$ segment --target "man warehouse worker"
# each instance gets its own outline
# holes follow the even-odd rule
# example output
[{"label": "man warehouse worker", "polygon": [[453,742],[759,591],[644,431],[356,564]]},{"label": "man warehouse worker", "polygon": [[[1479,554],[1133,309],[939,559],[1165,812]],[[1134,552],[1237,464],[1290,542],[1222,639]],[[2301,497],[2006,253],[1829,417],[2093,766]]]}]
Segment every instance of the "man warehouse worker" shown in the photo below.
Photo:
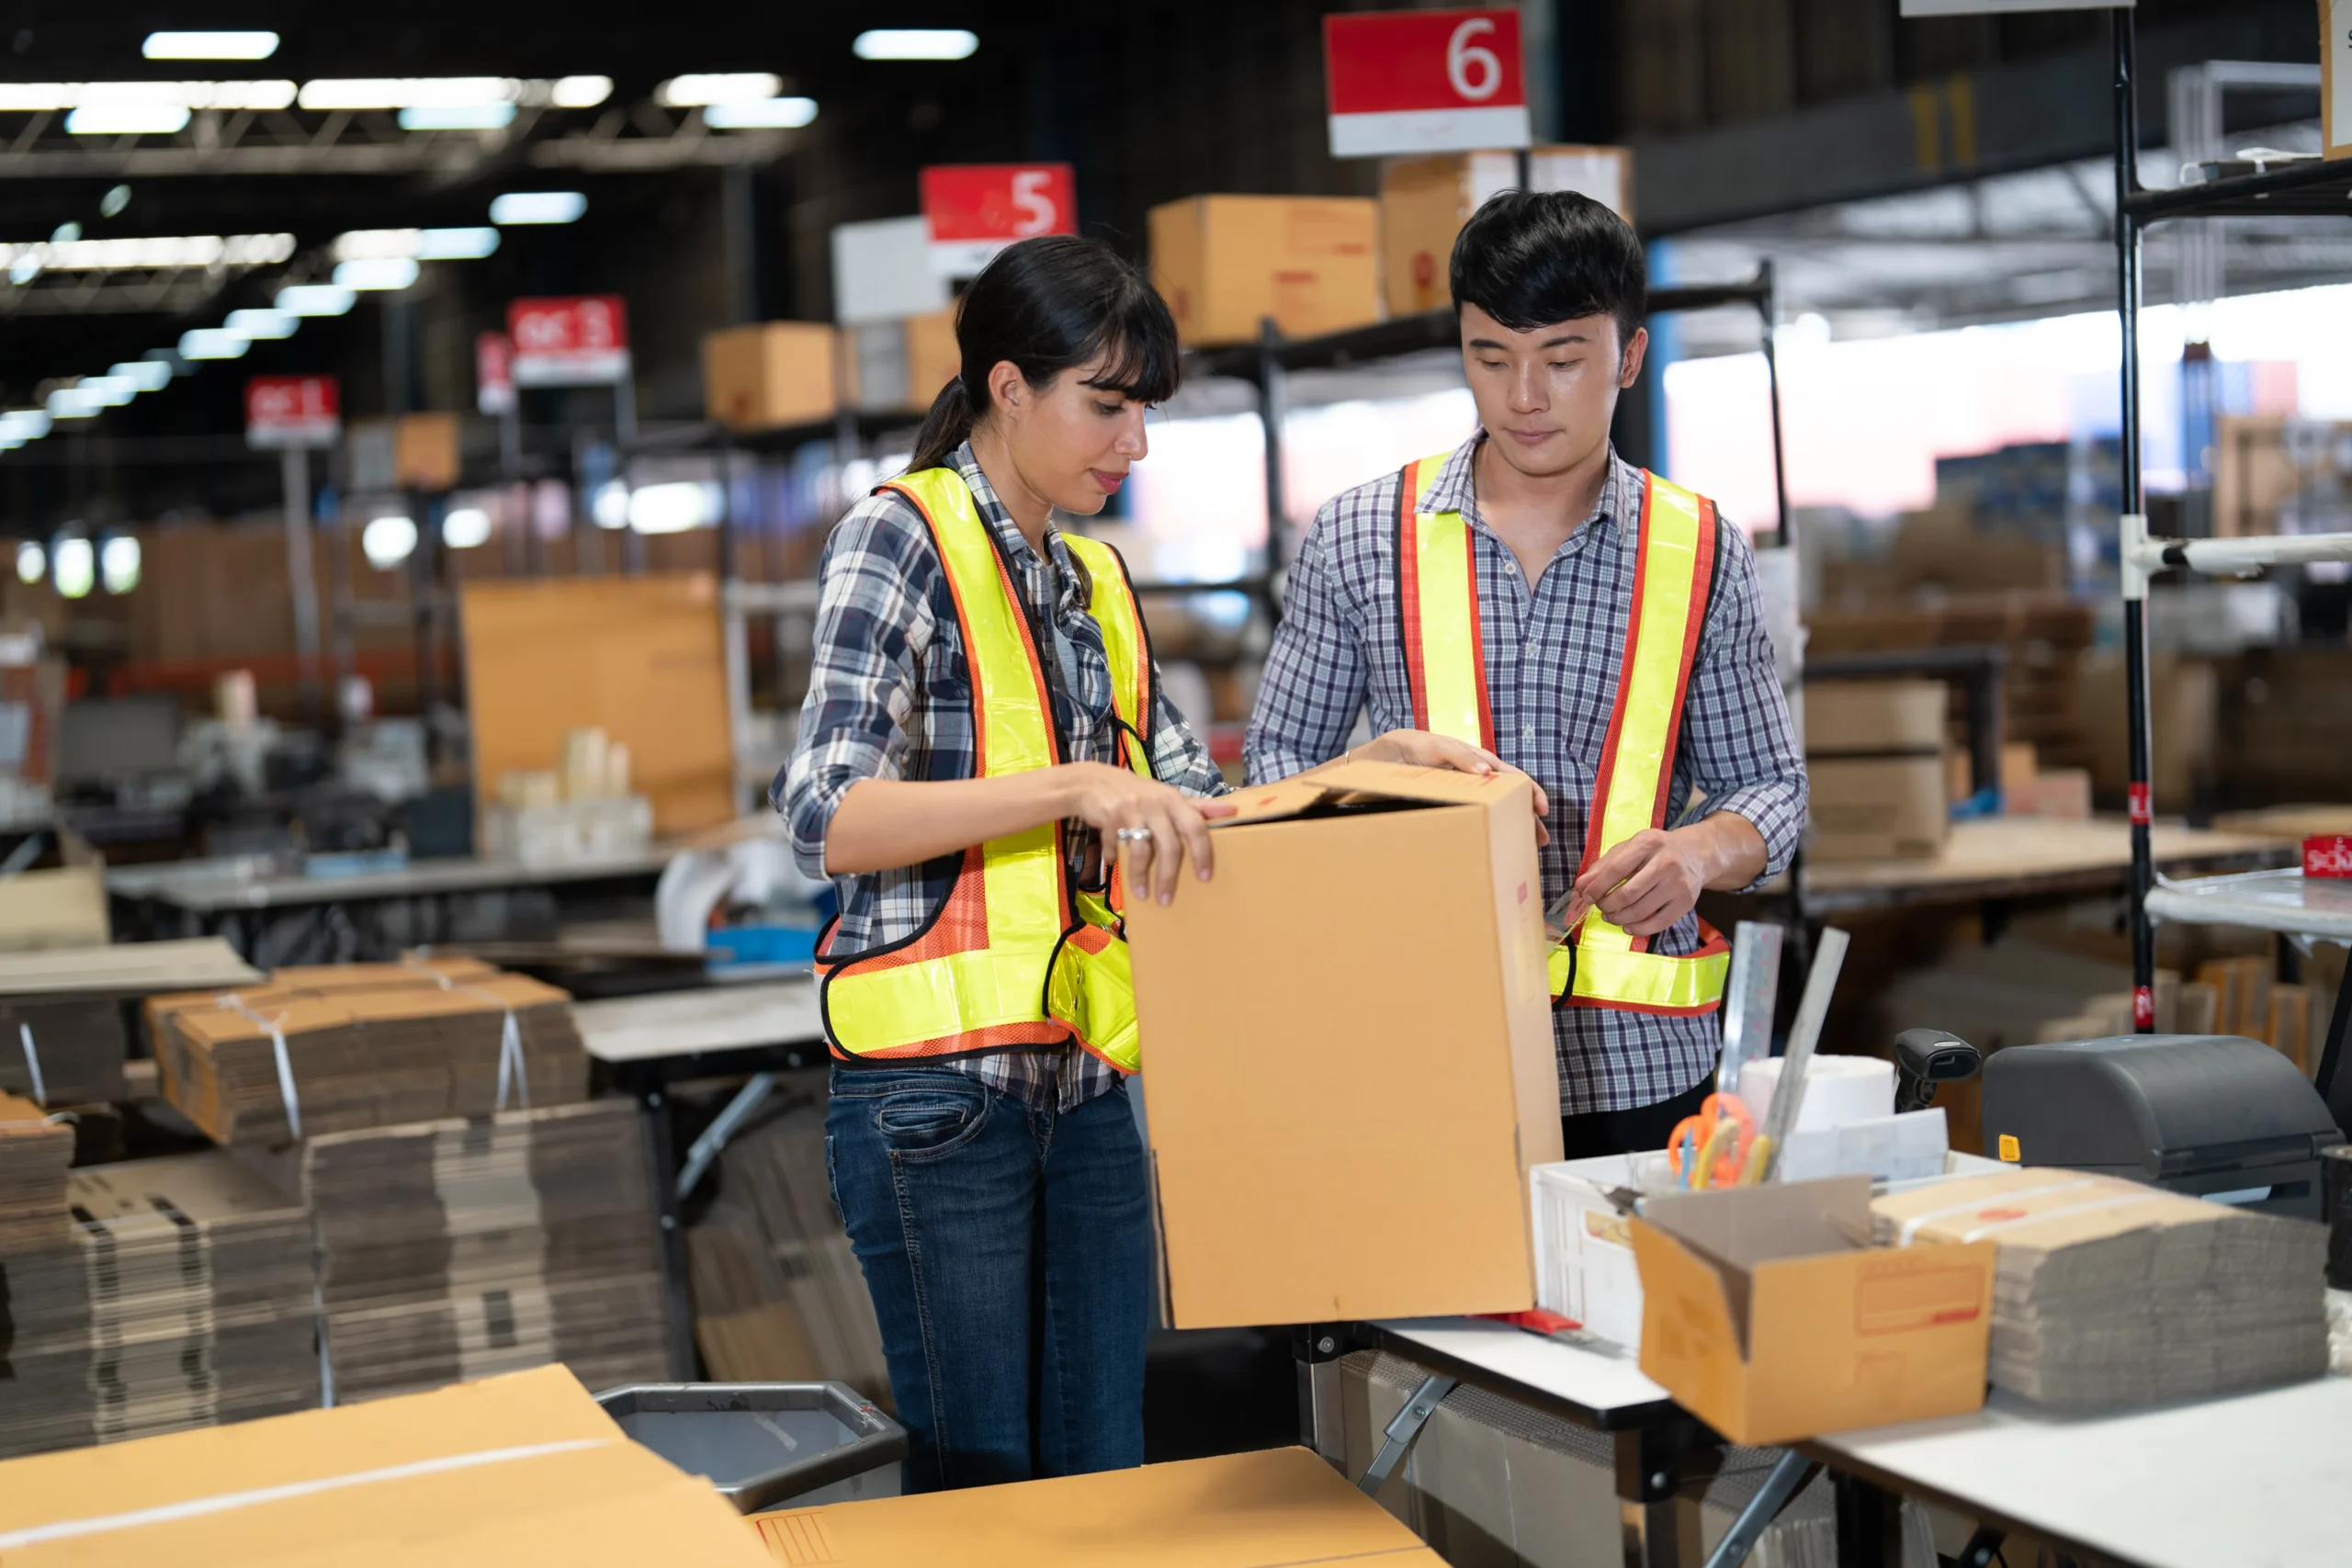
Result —
[{"label": "man warehouse worker", "polygon": [[1342,493],[1321,508],[1293,570],[1246,745],[1251,784],[1298,774],[1341,753],[1363,711],[1383,755],[1522,770],[1548,798],[1548,840],[1541,852],[1547,908],[1566,898],[1550,968],[1566,1156],[1658,1148],[1710,1090],[1728,945],[1694,914],[1701,889],[1752,888],[1787,866],[1806,818],[1807,780],[1761,617],[1755,562],[1744,537],[1704,498],[1618,459],[1607,437],[1619,394],[1638,377],[1646,345],[1645,257],[1633,230],[1605,207],[1580,195],[1506,193],[1485,203],[1458,236],[1450,268],[1464,359],[1481,428],[1464,445]]}]

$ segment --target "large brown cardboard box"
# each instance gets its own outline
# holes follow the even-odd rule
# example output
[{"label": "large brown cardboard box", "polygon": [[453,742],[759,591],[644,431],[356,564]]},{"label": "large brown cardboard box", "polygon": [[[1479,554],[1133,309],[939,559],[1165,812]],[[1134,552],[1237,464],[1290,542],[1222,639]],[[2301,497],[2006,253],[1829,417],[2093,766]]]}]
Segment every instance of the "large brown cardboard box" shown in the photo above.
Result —
[{"label": "large brown cardboard box", "polygon": [[[1380,200],[1383,284],[1387,310],[1392,317],[1418,313],[1450,305],[1449,263],[1455,238],[1471,215],[1490,197],[1519,186],[1516,153],[1506,151],[1487,151],[1392,159],[1384,165]],[[1632,160],[1629,149],[1600,146],[1544,146],[1529,154],[1532,188],[1540,191],[1575,191],[1593,197],[1632,221]]]},{"label": "large brown cardboard box", "polygon": [[563,1563],[568,1568],[639,1568],[656,1563],[765,1568],[767,1553],[706,1480],[687,1475],[628,1439],[562,1367],[549,1367],[435,1392],[0,1463],[0,1557],[13,1567],[142,1568],[153,1563],[272,1565],[332,1562],[341,1568],[430,1562],[440,1568],[510,1568],[516,1563]]},{"label": "large brown cardboard box", "polygon": [[1155,207],[1148,216],[1152,283],[1169,304],[1184,344],[1195,345],[1245,342],[1258,338],[1262,319],[1271,318],[1288,337],[1310,336],[1365,324],[1380,318],[1375,202],[1361,198],[1219,195],[1193,197]]},{"label": "large brown cardboard box", "polygon": [[1804,732],[1811,795],[1809,854],[1820,862],[1925,858],[1938,854],[1949,836],[1946,733],[1947,688],[1942,682],[1924,680],[1831,680],[1808,682],[1804,693]]},{"label": "large brown cardboard box", "polygon": [[899,320],[869,323],[854,330],[843,399],[863,412],[891,412],[912,411],[927,412],[941,389],[960,372],[960,353],[955,334],[955,311],[951,309]]},{"label": "large brown cardboard box", "polygon": [[1540,885],[1527,781],[1379,763],[1346,763],[1235,795],[1240,815],[1214,825],[1215,880],[1187,880],[1169,907],[1141,901],[1128,915],[1169,1324],[1182,1328],[1521,1310],[1534,1302],[1526,1168],[1559,1157],[1560,1126]]},{"label": "large brown cardboard box", "polygon": [[868,1568],[938,1563],[965,1568],[1071,1568],[1107,1562],[1146,1568],[1292,1568],[1311,1563],[1363,1564],[1366,1568],[1439,1568],[1442,1562],[1408,1529],[1307,1449],[1288,1448],[1082,1475],[863,1501],[755,1516],[749,1522],[777,1564]]},{"label": "large brown cardboard box", "polygon": [[776,321],[741,326],[708,334],[702,343],[707,415],[732,430],[755,430],[821,420],[832,416],[841,400],[834,328],[823,323]]},{"label": "large brown cardboard box", "polygon": [[1852,1176],[1651,1198],[1630,1227],[1645,1294],[1640,1370],[1672,1393],[1677,1402],[1736,1443],[1780,1444],[1845,1429],[1965,1413],[1981,1407],[1984,1394],[1996,1247],[1989,1240],[1929,1249],[1871,1247],[1871,1179]]}]

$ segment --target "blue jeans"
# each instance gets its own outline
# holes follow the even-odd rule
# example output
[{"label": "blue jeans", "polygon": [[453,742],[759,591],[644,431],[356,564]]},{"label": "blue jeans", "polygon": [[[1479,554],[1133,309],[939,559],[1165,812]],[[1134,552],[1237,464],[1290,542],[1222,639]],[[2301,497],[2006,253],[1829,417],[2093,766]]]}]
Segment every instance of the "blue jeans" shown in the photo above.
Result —
[{"label": "blue jeans", "polygon": [[906,1489],[922,1492],[1136,1466],[1143,1461],[1142,1396],[1154,1267],[1144,1156],[1124,1085],[1067,1113],[1032,1111],[959,1073],[933,1068],[834,1068],[827,1122],[828,1173],[878,1317],[899,1418],[910,1433]]}]

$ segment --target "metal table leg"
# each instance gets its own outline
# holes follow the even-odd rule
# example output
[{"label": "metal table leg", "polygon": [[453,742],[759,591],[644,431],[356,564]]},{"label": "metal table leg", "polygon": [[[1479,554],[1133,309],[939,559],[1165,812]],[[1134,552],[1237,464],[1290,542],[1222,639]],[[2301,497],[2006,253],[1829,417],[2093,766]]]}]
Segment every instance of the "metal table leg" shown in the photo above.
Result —
[{"label": "metal table leg", "polygon": [[754,1074],[740,1089],[700,1136],[691,1145],[684,1166],[675,1178],[674,1197],[679,1203],[688,1199],[727,1145],[776,1089],[780,1075],[773,1071]]},{"label": "metal table leg", "polygon": [[1698,1562],[1703,1542],[1696,1503],[1697,1493],[1720,1467],[1723,1455],[1722,1440],[1697,1420],[1685,1416],[1667,1423],[1616,1433],[1616,1483],[1622,1523],[1623,1560],[1628,1568],[1681,1568]]},{"label": "metal table leg", "polygon": [[1410,1450],[1416,1438],[1448,1393],[1457,1385],[1454,1378],[1433,1374],[1425,1379],[1385,1430],[1384,1443],[1356,1484],[1367,1496],[1375,1496]]},{"label": "metal table leg", "polygon": [[1823,1468],[1793,1450],[1784,1453],[1756,1496],[1746,1506],[1707,1560],[1705,1568],[1740,1568],[1768,1527]]},{"label": "metal table leg", "polygon": [[1861,1478],[1833,1472],[1838,1568],[1902,1568],[1901,1499],[1895,1495]]},{"label": "metal table leg", "polygon": [[697,1363],[685,1243],[674,1179],[675,1159],[664,1085],[657,1080],[646,1085],[639,1094],[645,1112],[648,1156],[656,1206],[662,1269],[665,1290],[665,1311],[671,1372],[675,1381],[694,1382]]}]

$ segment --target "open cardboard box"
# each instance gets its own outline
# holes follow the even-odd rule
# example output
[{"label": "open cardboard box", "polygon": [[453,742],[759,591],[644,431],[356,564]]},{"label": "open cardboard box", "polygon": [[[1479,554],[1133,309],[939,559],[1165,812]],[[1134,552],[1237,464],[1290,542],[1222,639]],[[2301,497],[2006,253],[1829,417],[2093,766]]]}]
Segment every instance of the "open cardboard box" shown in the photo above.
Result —
[{"label": "open cardboard box", "polygon": [[1185,1328],[1525,1310],[1535,1303],[1527,1201],[1529,1167],[1559,1157],[1561,1132],[1531,788],[1525,779],[1354,761],[1238,794],[1238,816],[1215,824],[1216,876],[1206,885],[1188,879],[1168,908],[1142,901],[1128,915],[1168,1322]]},{"label": "open cardboard box", "polygon": [[1687,1408],[1736,1443],[1779,1445],[1833,1431],[1963,1413],[1980,1408],[1984,1396],[1995,1247],[1990,1242],[1905,1250],[1871,1247],[1870,1178],[1846,1177],[1649,1198],[1630,1229],[1645,1298],[1640,1368]]}]

